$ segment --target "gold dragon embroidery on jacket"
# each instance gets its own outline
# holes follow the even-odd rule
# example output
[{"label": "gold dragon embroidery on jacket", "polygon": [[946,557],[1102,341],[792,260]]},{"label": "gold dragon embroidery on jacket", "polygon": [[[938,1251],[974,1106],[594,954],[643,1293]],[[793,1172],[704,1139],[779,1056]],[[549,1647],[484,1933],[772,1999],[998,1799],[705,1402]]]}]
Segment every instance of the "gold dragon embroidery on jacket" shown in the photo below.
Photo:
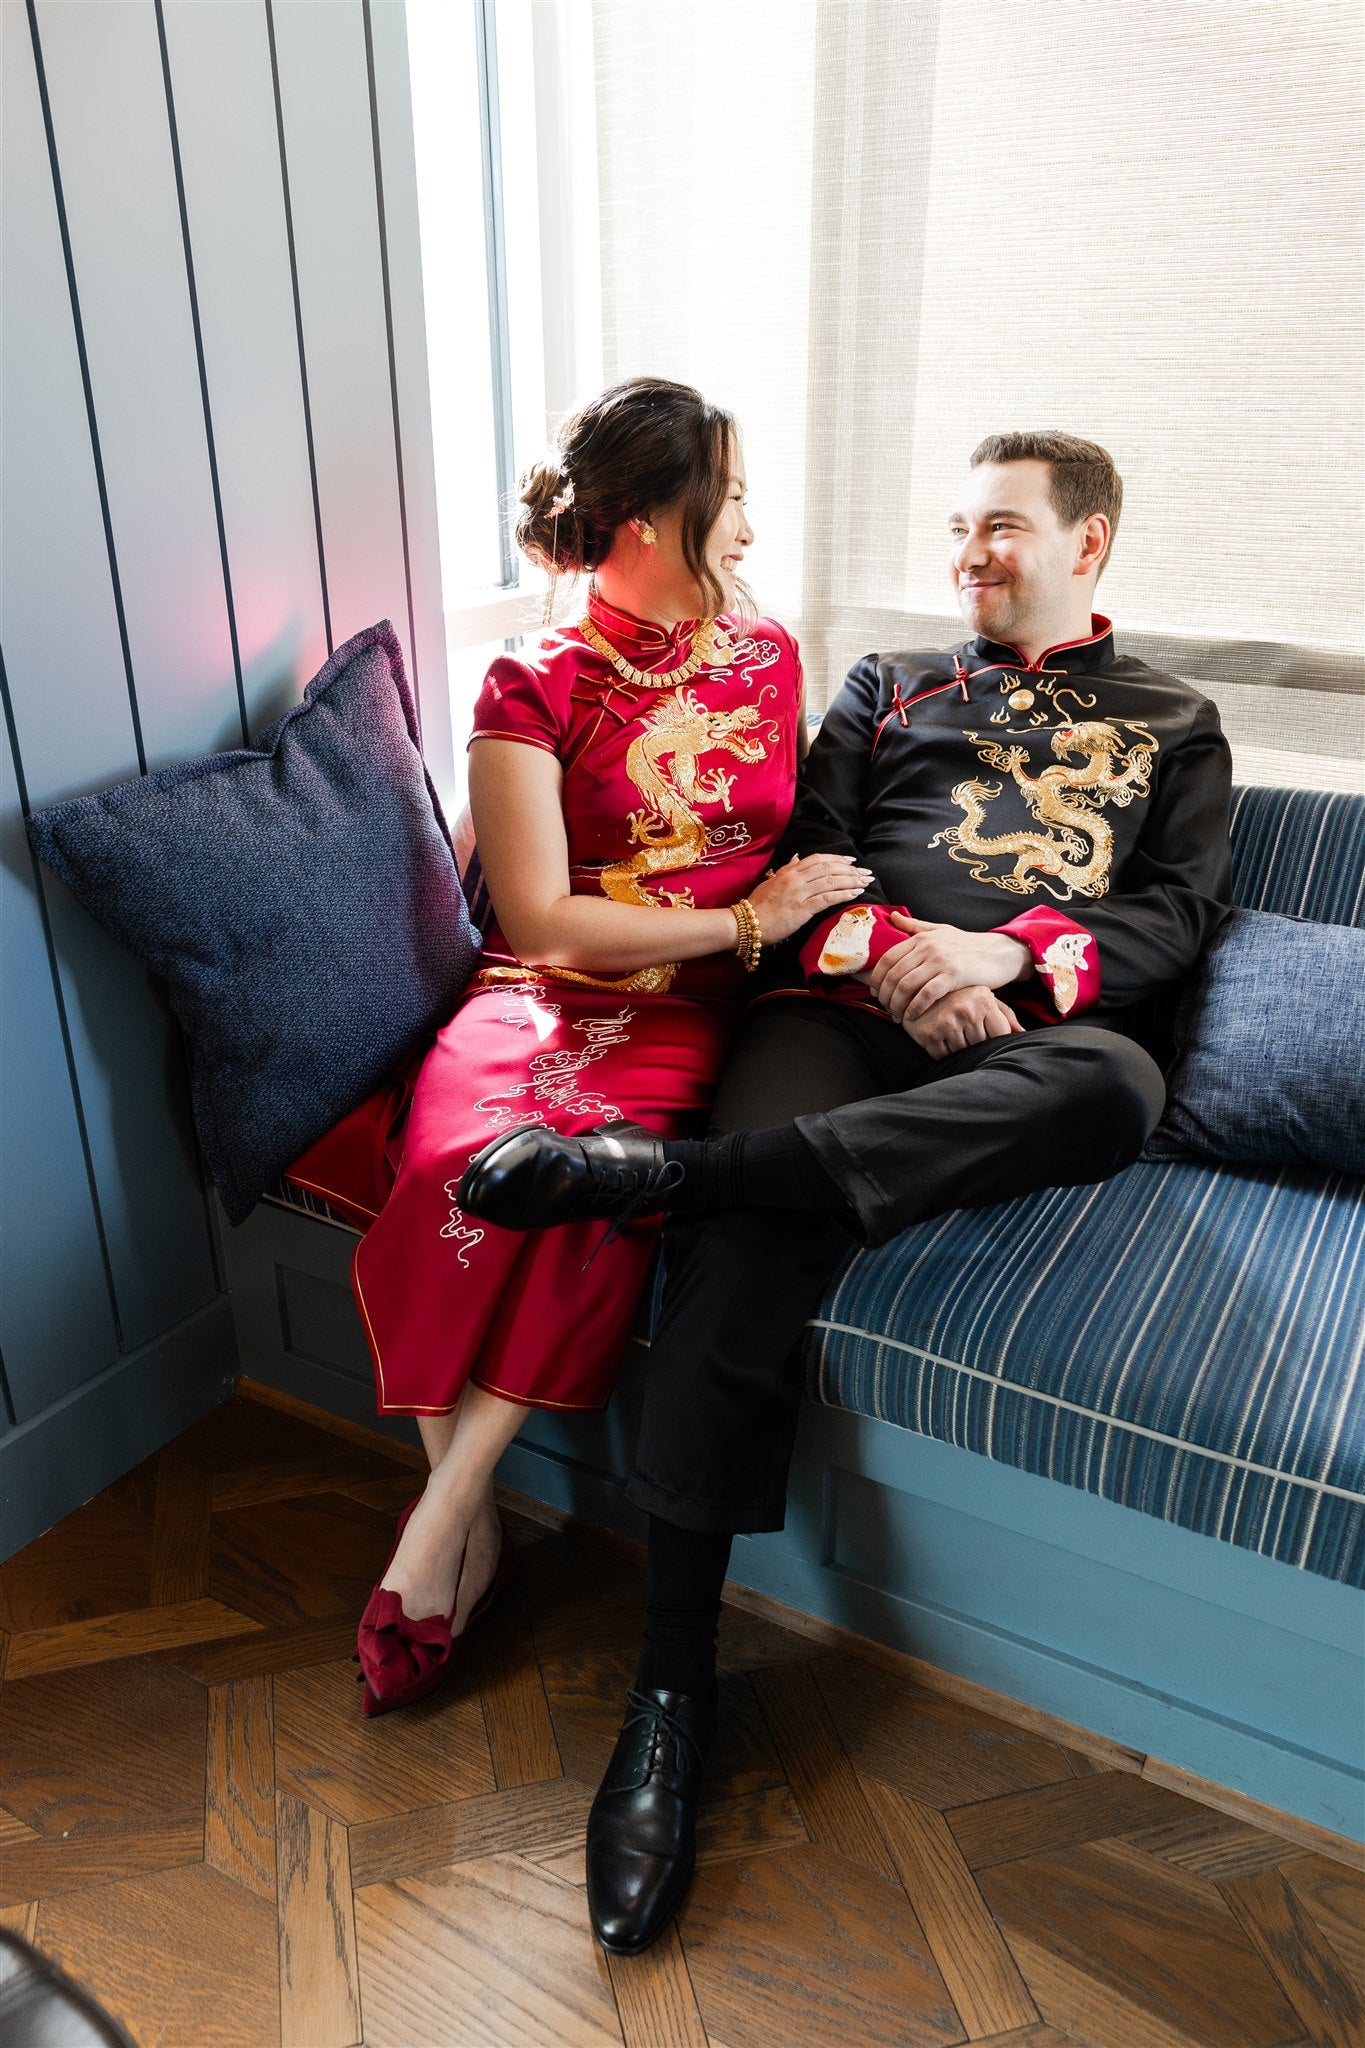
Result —
[{"label": "gold dragon embroidery on jacket", "polygon": [[[1028,748],[966,733],[983,764],[1009,774],[1040,828],[988,836],[982,832],[988,806],[1000,795],[1003,783],[971,779],[954,786],[951,800],[964,814],[964,822],[936,833],[928,845],[947,845],[952,858],[968,865],[974,879],[1018,895],[1034,895],[1040,888],[1060,902],[1078,893],[1097,898],[1108,892],[1114,833],[1101,812],[1109,803],[1121,808],[1149,795],[1151,766],[1159,744],[1147,728],[1130,721],[1120,722],[1133,738],[1126,744],[1118,727],[1102,720],[1062,725],[1053,732],[1051,743],[1057,761],[1032,776]],[[985,863],[994,857],[1015,856],[1008,873],[991,873]]]},{"label": "gold dragon embroidery on jacket", "polygon": [[643,806],[628,817],[629,837],[640,851],[601,869],[600,880],[603,891],[616,902],[694,908],[691,890],[645,889],[646,878],[696,865],[707,851],[709,837],[698,807],[718,804],[727,814],[736,777],[719,765],[703,773],[700,764],[705,755],[719,751],[748,764],[765,760],[777,729],[749,701],[727,711],[709,708],[691,688],[680,687],[654,706],[626,754],[626,772],[643,799]]}]

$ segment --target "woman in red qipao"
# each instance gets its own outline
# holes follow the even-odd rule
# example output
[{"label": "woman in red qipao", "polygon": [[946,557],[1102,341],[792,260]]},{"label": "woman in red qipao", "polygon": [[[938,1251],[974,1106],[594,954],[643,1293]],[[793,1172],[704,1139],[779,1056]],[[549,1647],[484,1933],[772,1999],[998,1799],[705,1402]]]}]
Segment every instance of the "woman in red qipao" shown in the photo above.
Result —
[{"label": "woman in red qipao", "polygon": [[750,540],[742,463],[733,421],[686,386],[640,378],[606,392],[563,427],[558,456],[524,479],[517,539],[533,561],[595,575],[582,621],[492,665],[475,711],[469,801],[496,918],[480,972],[423,1062],[406,1119],[388,1140],[397,1179],[354,1259],[354,1286],[373,1355],[381,1412],[417,1415],[433,1471],[399,1526],[398,1544],[359,1628],[366,1712],[381,1712],[430,1690],[450,1668],[452,1647],[509,1576],[512,1552],[492,1501],[492,1471],[530,1407],[601,1409],[607,1404],[660,1228],[658,1218],[639,1218],[607,1242],[598,1223],[524,1235],[464,1218],[456,1196],[461,1173],[490,1138],[522,1124],[549,1123],[571,1135],[619,1118],[682,1135],[708,1107],[747,975],[761,949],[860,891],[859,872],[841,857],[815,856],[763,879],[790,812],[803,717],[796,645],[780,625],[736,614],[736,573]]}]

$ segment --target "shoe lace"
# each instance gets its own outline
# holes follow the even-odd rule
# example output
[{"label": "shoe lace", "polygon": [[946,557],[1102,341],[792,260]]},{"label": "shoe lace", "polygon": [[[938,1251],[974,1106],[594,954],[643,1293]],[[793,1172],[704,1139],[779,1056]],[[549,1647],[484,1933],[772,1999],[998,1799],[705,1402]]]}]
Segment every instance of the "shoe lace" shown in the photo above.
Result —
[{"label": "shoe lace", "polygon": [[623,1723],[622,1734],[641,1720],[650,1723],[650,1749],[645,1764],[646,1776],[651,1775],[660,1760],[660,1749],[665,1736],[672,1739],[679,1763],[683,1762],[683,1744],[690,1751],[698,1771],[704,1774],[705,1760],[701,1748],[685,1728],[657,1700],[631,1687],[627,1693],[627,1701],[634,1710]]},{"label": "shoe lace", "polygon": [[651,1168],[630,1196],[623,1202],[580,1270],[586,1272],[600,1252],[609,1244],[617,1240],[637,1214],[647,1214],[661,1206],[663,1197],[680,1185],[685,1175],[685,1170],[679,1161],[669,1161],[660,1166]]}]

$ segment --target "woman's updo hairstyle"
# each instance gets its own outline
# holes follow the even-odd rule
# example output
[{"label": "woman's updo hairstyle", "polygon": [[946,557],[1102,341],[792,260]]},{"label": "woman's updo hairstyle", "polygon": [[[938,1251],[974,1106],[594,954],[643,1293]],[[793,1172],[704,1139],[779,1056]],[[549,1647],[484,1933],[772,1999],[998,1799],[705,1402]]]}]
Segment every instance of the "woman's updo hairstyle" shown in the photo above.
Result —
[{"label": "woman's updo hairstyle", "polygon": [[610,388],[565,421],[558,433],[556,451],[528,471],[521,481],[515,539],[528,558],[554,576],[594,570],[609,556],[617,529],[629,519],[648,519],[664,507],[681,500],[681,537],[685,561],[705,596],[707,614],[716,615],[726,603],[725,592],[705,563],[704,545],[729,492],[734,421],[727,411],[708,404],[694,388],[664,379],[637,377]]}]

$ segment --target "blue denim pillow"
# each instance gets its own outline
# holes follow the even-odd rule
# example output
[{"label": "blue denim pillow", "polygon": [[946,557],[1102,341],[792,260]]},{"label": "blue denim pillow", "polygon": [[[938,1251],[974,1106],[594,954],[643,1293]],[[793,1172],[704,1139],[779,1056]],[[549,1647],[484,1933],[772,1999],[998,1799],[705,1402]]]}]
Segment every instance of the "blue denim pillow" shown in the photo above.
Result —
[{"label": "blue denim pillow", "polygon": [[1182,1001],[1176,1022],[1177,1057],[1168,1078],[1167,1110],[1145,1149],[1148,1157],[1183,1156],[1251,1164],[1306,1164],[1365,1175],[1365,930],[1238,908],[1228,915]]},{"label": "blue denim pillow", "polygon": [[240,1222],[287,1165],[381,1083],[405,1055],[444,1022],[471,972],[477,949],[442,813],[420,754],[416,715],[397,638],[386,620],[341,646],[307,688],[302,702],[251,743],[35,813],[28,823],[33,847],[104,926],[160,977],[191,1044],[193,1112],[203,1153],[230,1220]]}]

